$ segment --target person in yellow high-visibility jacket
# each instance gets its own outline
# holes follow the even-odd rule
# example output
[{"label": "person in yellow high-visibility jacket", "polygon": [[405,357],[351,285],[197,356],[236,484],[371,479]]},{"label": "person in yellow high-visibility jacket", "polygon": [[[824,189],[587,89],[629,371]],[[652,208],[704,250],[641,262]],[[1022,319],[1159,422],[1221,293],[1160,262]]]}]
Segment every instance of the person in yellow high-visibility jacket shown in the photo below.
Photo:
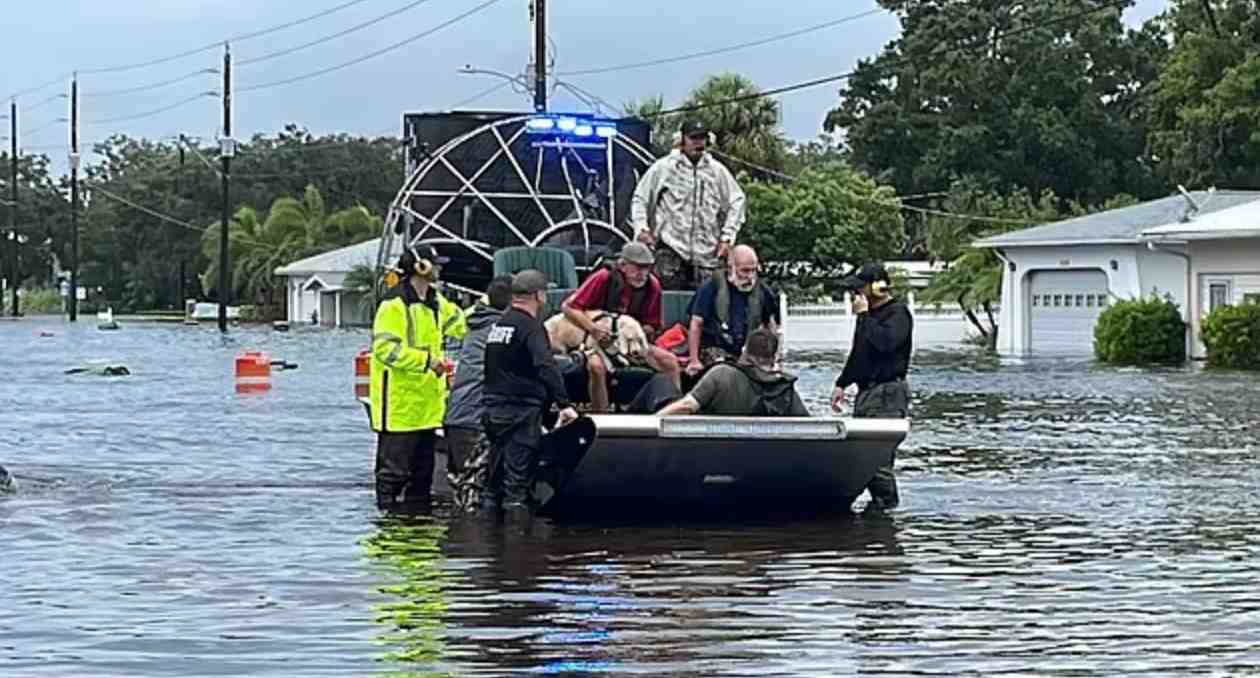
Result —
[{"label": "person in yellow high-visibility jacket", "polygon": [[437,429],[441,428],[446,409],[448,364],[443,351],[446,338],[461,339],[467,332],[463,311],[436,290],[441,264],[445,262],[430,245],[411,247],[403,254],[394,273],[401,277],[397,295],[383,302],[377,310],[373,325],[370,397],[372,427],[378,434],[375,474],[377,507],[422,506],[430,500]]}]

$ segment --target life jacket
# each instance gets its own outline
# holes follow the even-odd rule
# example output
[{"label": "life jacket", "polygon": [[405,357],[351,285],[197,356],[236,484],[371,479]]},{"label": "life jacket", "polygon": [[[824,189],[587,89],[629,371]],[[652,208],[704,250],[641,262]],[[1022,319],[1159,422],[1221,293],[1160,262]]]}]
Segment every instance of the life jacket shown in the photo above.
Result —
[{"label": "life jacket", "polygon": [[[717,268],[712,275],[717,287],[717,293],[715,302],[716,312],[720,325],[720,331],[723,340],[730,344],[734,344],[733,338],[730,333],[731,286],[728,282],[725,268]],[[765,287],[759,280],[749,294],[746,309],[745,336],[761,326],[762,304]],[[736,346],[735,350],[742,350],[742,346]]]},{"label": "life jacket", "polygon": [[606,264],[605,268],[610,272],[610,278],[602,308],[604,310],[611,313],[623,313],[638,320],[651,286],[651,273],[647,281],[641,288],[632,289],[628,306],[624,311],[619,306],[620,299],[627,285],[623,275],[613,264]]},{"label": "life jacket", "polygon": [[[758,396],[758,402],[752,414],[756,416],[772,416],[779,417],[792,416],[796,377],[780,373],[771,373],[738,361],[733,366],[740,370],[749,380]],[[767,375],[774,379],[766,379]]]}]

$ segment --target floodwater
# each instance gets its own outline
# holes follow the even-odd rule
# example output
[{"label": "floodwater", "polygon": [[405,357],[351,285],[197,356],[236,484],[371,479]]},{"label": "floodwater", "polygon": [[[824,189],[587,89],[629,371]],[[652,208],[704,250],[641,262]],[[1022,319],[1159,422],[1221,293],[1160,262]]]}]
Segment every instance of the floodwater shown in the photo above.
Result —
[{"label": "floodwater", "polygon": [[[889,518],[654,524],[535,524],[510,530],[448,514],[404,522],[377,517],[371,489],[372,436],[352,395],[352,356],[366,342],[366,333],[234,330],[225,342],[214,329],[128,324],[118,333],[31,319],[0,325],[5,367],[0,388],[0,461],[18,476],[21,492],[0,499],[0,676],[640,675],[644,676],[1031,675],[1233,675],[1260,673],[1260,479],[1255,377],[1187,370],[1106,370],[1082,361],[1005,361],[962,354],[918,353],[913,380],[916,422],[898,460],[905,505]],[[237,396],[231,377],[233,356],[254,347],[300,367],[275,374],[267,396]],[[798,355],[793,362],[812,408],[823,407],[837,356]],[[121,378],[62,375],[63,370],[92,360],[127,364],[134,374]]]}]

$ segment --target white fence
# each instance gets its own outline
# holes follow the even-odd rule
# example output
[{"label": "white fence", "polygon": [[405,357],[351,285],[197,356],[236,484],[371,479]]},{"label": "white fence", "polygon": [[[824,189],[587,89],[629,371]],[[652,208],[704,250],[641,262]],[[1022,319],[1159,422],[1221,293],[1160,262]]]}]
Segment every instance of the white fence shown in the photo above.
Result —
[{"label": "white fence", "polygon": [[[796,350],[834,350],[847,351],[851,345],[856,321],[848,303],[843,303],[791,306],[784,294],[781,299],[787,349]],[[957,305],[930,305],[918,306],[912,293],[907,301],[914,318],[914,348],[956,348],[977,333]]]}]

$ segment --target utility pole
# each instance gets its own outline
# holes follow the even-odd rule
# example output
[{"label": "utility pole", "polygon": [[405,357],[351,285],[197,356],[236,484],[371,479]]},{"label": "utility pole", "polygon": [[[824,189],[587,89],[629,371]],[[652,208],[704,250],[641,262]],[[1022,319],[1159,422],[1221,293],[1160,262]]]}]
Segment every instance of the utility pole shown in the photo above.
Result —
[{"label": "utility pole", "polygon": [[[185,292],[184,288],[185,278],[185,265],[182,255],[180,254],[176,238],[172,238],[172,254],[178,261],[178,273],[176,307],[182,311],[186,308]],[[178,206],[182,193],[182,187],[184,172],[186,152],[186,137],[182,132],[179,136],[179,169],[176,179],[176,206]]]},{"label": "utility pole", "polygon": [[222,218],[220,226],[219,279],[219,292],[218,325],[221,332],[227,332],[227,307],[231,274],[229,266],[230,190],[230,164],[235,151],[235,144],[232,138],[231,77],[231,60],[230,45],[225,43],[223,78],[224,134],[221,142],[222,178]]},{"label": "utility pole", "polygon": [[20,314],[19,305],[18,288],[20,275],[18,271],[18,254],[19,242],[17,234],[17,215],[19,207],[18,182],[18,113],[16,99],[11,100],[10,115],[11,128],[10,139],[11,143],[10,184],[12,205],[10,211],[10,237],[12,241],[9,246],[10,254],[9,278],[12,291],[12,298],[11,315],[16,318]]},{"label": "utility pole", "polygon": [[547,71],[547,61],[546,0],[533,0],[534,16],[534,42],[535,90],[534,105],[537,112],[545,112],[547,108],[546,79]]},{"label": "utility pole", "polygon": [[80,160],[78,129],[78,105],[77,72],[71,81],[70,104],[70,155],[71,187],[71,219],[72,229],[70,282],[68,300],[69,318],[70,322],[77,322],[78,300],[79,238],[78,216],[79,208],[78,173]]}]

